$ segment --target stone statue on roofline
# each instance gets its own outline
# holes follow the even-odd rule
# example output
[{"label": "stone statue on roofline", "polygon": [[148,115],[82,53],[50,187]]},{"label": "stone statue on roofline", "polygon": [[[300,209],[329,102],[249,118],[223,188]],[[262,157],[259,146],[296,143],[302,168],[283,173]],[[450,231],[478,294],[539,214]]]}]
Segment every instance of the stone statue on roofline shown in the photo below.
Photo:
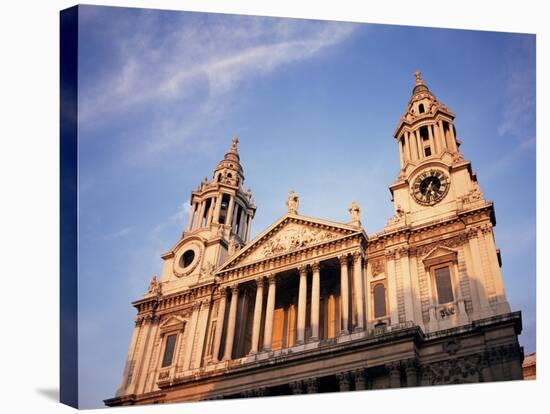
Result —
[{"label": "stone statue on roofline", "polygon": [[348,210],[351,216],[351,221],[348,223],[353,226],[359,227],[361,226],[360,215],[360,208],[357,202],[356,201],[352,201],[352,203]]},{"label": "stone statue on roofline", "polygon": [[298,195],[292,189],[286,203],[288,209],[288,213],[293,214],[298,214],[299,200]]}]

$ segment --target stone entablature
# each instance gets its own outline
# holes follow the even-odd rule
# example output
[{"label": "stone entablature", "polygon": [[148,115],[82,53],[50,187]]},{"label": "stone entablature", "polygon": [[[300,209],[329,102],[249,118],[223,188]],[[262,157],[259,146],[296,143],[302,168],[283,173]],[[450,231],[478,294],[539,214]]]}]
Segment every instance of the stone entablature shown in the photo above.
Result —
[{"label": "stone entablature", "polygon": [[[287,387],[287,394],[318,393],[332,377],[341,391],[435,385],[470,382],[485,382],[500,379],[521,379],[521,363],[524,354],[513,332],[521,332],[521,315],[516,313],[481,320],[477,323],[432,334],[424,334],[420,328],[407,324],[347,336],[324,346],[312,346],[297,353],[289,349],[261,354],[194,369],[175,375],[160,371],[158,379],[159,390],[139,395],[126,395],[106,401],[107,405],[118,405],[136,403],[171,402],[267,395],[281,392],[281,387]],[[488,337],[480,328],[493,332]]]}]

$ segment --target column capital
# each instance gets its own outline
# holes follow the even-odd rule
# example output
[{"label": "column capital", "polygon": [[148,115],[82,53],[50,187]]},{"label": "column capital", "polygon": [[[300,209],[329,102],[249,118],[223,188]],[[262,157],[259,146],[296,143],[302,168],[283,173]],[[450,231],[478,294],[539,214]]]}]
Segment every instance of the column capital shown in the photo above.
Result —
[{"label": "column capital", "polygon": [[298,268],[300,276],[305,275],[307,275],[307,265],[301,265],[299,266],[298,267]]},{"label": "column capital", "polygon": [[310,378],[306,380],[306,385],[307,393],[311,394],[312,393],[316,393],[318,392],[318,388],[319,382],[317,378]]},{"label": "column capital", "polygon": [[391,374],[389,375],[397,375],[400,373],[401,367],[401,361],[395,361],[385,364],[385,366],[386,370]]},{"label": "column capital", "polygon": [[341,392],[344,391],[349,391],[350,389],[350,376],[349,372],[341,372],[336,374],[337,379],[339,383],[339,387]]},{"label": "column capital", "polygon": [[264,281],[265,277],[263,275],[255,278],[256,286],[259,287],[261,286],[262,288],[264,285]]},{"label": "column capital", "polygon": [[291,388],[293,394],[302,394],[303,392],[303,386],[304,384],[302,380],[297,380],[299,381],[293,381],[289,383],[289,387]]},{"label": "column capital", "polygon": [[417,372],[416,371],[419,367],[419,363],[417,359],[415,358],[410,358],[403,361],[402,362],[402,366],[404,366],[406,372],[411,371]]},{"label": "column capital", "polygon": [[320,270],[320,262],[318,261],[314,261],[316,262],[312,262],[311,265],[312,271],[317,272]]},{"label": "column capital", "polygon": [[348,254],[343,254],[338,256],[338,259],[341,265],[347,265],[348,263]]},{"label": "column capital", "polygon": [[359,251],[355,251],[351,253],[354,261],[360,260],[364,257],[363,252]]},{"label": "column capital", "polygon": [[275,285],[277,280],[275,274],[269,274],[267,277],[269,285]]},{"label": "column capital", "polygon": [[239,290],[239,284],[235,283],[237,284],[234,284],[230,286],[231,292],[233,295],[238,294]]}]

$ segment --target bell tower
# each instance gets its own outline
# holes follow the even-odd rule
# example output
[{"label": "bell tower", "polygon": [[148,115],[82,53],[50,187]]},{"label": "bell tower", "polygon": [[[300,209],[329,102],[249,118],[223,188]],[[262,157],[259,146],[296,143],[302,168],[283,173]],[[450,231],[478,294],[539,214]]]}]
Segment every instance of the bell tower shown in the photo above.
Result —
[{"label": "bell tower", "polygon": [[162,256],[165,262],[161,278],[163,292],[213,280],[215,269],[229,256],[236,252],[249,241],[251,225],[256,209],[250,189],[244,190],[244,174],[238,151],[238,138],[233,136],[230,148],[214,170],[209,181],[207,177],[191,192],[189,220],[181,238],[171,250]]},{"label": "bell tower", "polygon": [[408,222],[417,224],[456,213],[463,197],[483,199],[475,174],[472,170],[470,161],[464,160],[460,150],[461,143],[458,139],[454,121],[455,115],[448,107],[438,100],[423,80],[421,73],[417,70],[414,75],[415,83],[404,114],[402,115],[394,132],[394,136],[399,154],[400,168],[397,179],[390,187],[392,198],[397,214],[407,218]]}]

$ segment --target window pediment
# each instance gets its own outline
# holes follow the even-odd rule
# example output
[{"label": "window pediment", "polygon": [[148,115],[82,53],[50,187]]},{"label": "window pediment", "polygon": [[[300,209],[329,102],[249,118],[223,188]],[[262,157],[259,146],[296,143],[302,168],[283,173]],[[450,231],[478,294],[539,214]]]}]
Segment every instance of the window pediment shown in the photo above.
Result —
[{"label": "window pediment", "polygon": [[161,323],[159,329],[160,327],[161,332],[173,331],[182,330],[184,329],[186,323],[186,319],[180,316],[170,316],[169,318],[162,322]]},{"label": "window pediment", "polygon": [[430,267],[439,263],[448,262],[457,262],[457,257],[458,253],[457,251],[444,246],[438,246],[431,250],[422,260],[425,266],[426,267]]}]

